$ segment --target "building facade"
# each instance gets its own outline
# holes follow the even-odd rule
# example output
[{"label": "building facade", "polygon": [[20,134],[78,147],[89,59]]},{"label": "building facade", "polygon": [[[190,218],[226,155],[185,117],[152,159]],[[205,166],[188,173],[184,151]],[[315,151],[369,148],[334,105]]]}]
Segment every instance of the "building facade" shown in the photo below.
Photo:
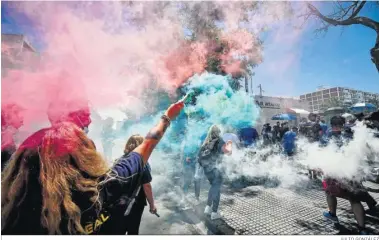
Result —
[{"label": "building facade", "polygon": [[348,107],[356,103],[361,103],[361,102],[377,104],[379,100],[379,93],[372,93],[358,90],[344,87],[332,87],[334,88],[326,87],[322,87],[313,92],[301,95],[300,98],[302,101],[306,101],[309,105],[311,112],[320,112],[324,111],[327,106],[329,106],[332,101],[337,100],[342,104]]},{"label": "building facade", "polygon": [[2,77],[6,76],[9,70],[13,69],[30,68],[38,61],[38,54],[37,52],[28,41],[24,35],[16,34],[1,34],[1,44],[2,52],[1,50],[2,70]]},{"label": "building facade", "polygon": [[[310,110],[309,103],[298,98],[279,97],[254,95],[254,99],[255,103],[260,109],[260,115],[255,126],[259,132],[262,128],[263,124],[268,123],[274,125],[277,121],[272,119],[273,115],[284,113],[295,113],[298,117],[298,121],[302,117],[307,117]],[[297,125],[296,121],[291,124],[293,125]]]}]

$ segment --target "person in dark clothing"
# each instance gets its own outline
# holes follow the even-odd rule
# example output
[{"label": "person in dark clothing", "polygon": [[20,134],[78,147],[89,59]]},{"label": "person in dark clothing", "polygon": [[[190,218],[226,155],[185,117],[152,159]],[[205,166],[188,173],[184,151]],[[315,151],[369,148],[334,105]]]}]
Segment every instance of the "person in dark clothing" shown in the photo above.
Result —
[{"label": "person in dark clothing", "polygon": [[307,125],[307,131],[306,135],[308,139],[311,143],[320,141],[321,138],[323,134],[323,130],[320,124],[319,118],[316,114],[312,113],[310,113],[308,117],[310,122]]},{"label": "person in dark clothing", "polygon": [[290,131],[289,126],[288,128],[288,123],[285,122],[281,124],[281,127],[279,131],[280,131],[279,134],[279,140],[281,141],[283,138],[286,132]]},{"label": "person in dark clothing", "polygon": [[273,141],[274,143],[279,142],[280,142],[280,131],[281,129],[280,122],[277,122],[275,126],[273,126],[273,132],[272,130],[273,134]]},{"label": "person in dark clothing", "polygon": [[[144,168],[140,184],[142,185],[142,189],[140,189],[136,197],[136,200],[129,214],[125,218],[125,231],[129,235],[138,235],[142,216],[145,206],[147,206],[147,201],[149,202],[150,208],[150,212],[154,214],[157,212],[154,202],[152,191],[151,182],[152,181],[151,170],[149,163],[147,163]],[[134,135],[129,138],[127,142],[124,151],[124,155],[117,161],[120,161],[127,156],[137,147],[144,141],[143,137],[139,135]]]},{"label": "person in dark clothing", "polygon": [[266,145],[270,144],[272,141],[272,135],[270,123],[267,123],[263,125],[262,132],[261,134],[263,139],[263,144]]},{"label": "person in dark clothing", "polygon": [[133,196],[136,190],[144,168],[153,150],[163,136],[171,122],[183,108],[185,104],[181,101],[170,106],[155,127],[151,129],[142,143],[123,159],[109,169],[107,163],[97,151],[93,143],[87,136],[83,130],[71,122],[56,123],[52,127],[40,130],[29,137],[22,143],[3,172],[1,201],[2,211],[2,235],[69,234],[125,234],[120,223],[130,208]]},{"label": "person in dark clothing", "polygon": [[204,168],[204,173],[211,185],[208,195],[207,205],[204,212],[205,214],[210,215],[212,220],[218,219],[222,217],[218,212],[218,208],[220,200],[221,188],[222,183],[223,179],[221,171],[218,167],[218,163],[220,162],[221,158],[224,153],[231,154],[232,148],[232,142],[225,143],[222,139],[221,135],[221,131],[217,125],[212,125],[209,130],[206,138],[203,143],[199,152],[198,160],[200,165]]},{"label": "person in dark clothing", "polygon": [[[364,235],[367,234],[365,227],[365,213],[361,201],[366,201],[368,196],[369,195],[360,182],[351,180],[339,179],[335,179],[325,175],[323,182],[323,186],[326,193],[327,198],[326,198],[329,209],[329,211],[323,213],[324,217],[338,224],[338,218],[336,214],[337,208],[337,198],[342,198],[350,201],[351,206],[356,219],[357,220],[359,232]],[[335,116],[331,118],[331,130],[329,133],[329,141],[334,141],[338,146],[342,146],[344,141],[342,133],[342,129],[345,123],[345,119],[340,116]]]}]

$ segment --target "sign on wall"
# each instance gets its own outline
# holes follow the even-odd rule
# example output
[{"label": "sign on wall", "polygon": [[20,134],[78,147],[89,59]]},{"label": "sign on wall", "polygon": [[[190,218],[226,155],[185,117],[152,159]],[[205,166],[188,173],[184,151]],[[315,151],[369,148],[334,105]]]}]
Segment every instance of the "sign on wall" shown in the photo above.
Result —
[{"label": "sign on wall", "polygon": [[256,100],[255,102],[260,108],[264,108],[279,109],[281,108],[280,104],[278,103],[267,102],[261,101]]}]

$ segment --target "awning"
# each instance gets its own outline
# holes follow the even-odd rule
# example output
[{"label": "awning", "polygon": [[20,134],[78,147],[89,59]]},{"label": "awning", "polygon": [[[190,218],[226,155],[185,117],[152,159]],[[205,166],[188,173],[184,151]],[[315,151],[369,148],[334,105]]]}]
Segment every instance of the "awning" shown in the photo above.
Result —
[{"label": "awning", "polygon": [[286,120],[288,121],[292,120],[296,120],[296,116],[291,114],[285,113],[281,114],[274,115],[271,119],[274,120]]},{"label": "awning", "polygon": [[286,108],[286,111],[289,113],[293,113],[298,114],[302,116],[307,116],[311,113],[310,112],[303,109],[291,108]]}]

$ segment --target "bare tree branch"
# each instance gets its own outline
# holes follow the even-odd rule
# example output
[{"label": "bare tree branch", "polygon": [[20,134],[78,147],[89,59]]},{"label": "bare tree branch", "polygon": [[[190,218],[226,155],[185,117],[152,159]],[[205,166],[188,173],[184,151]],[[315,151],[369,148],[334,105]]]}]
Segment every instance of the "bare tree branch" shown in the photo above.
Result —
[{"label": "bare tree branch", "polygon": [[361,2],[361,4],[353,11],[351,16],[344,20],[338,20],[331,18],[325,16],[325,15],[321,14],[319,10],[311,4],[307,3],[308,7],[312,14],[318,17],[324,21],[334,26],[341,25],[339,26],[344,26],[356,24],[360,24],[368,27],[371,28],[376,31],[379,32],[379,22],[377,22],[369,18],[365,17],[356,17],[359,12],[363,7],[366,2]]}]

